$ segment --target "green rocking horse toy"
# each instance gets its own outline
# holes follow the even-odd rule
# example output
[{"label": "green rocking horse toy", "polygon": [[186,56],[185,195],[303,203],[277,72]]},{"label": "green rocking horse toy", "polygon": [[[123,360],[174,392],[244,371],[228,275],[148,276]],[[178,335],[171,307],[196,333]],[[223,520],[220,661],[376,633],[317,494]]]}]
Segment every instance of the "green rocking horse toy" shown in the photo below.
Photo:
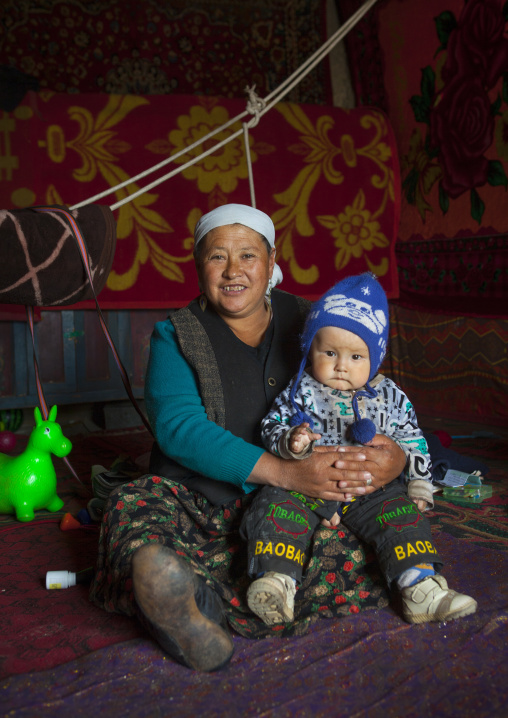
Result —
[{"label": "green rocking horse toy", "polygon": [[45,422],[37,406],[34,412],[36,426],[32,431],[26,448],[22,454],[14,457],[0,453],[0,514],[15,514],[19,521],[33,521],[35,510],[46,509],[51,512],[59,511],[63,507],[63,502],[56,492],[56,473],[53,466],[51,454],[61,457],[67,456],[72,448],[71,442],[63,435],[60,425],[56,423],[57,407],[53,405]]}]

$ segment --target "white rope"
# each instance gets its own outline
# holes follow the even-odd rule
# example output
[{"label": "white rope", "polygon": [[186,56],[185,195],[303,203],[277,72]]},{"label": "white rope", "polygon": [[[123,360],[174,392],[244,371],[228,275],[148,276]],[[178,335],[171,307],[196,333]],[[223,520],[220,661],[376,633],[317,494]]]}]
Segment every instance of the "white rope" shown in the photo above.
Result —
[{"label": "white rope", "polygon": [[248,94],[247,111],[253,115],[252,119],[247,123],[243,123],[244,142],[248,173],[251,207],[256,208],[255,192],[253,174],[249,140],[249,128],[254,127],[258,124],[261,116],[261,111],[266,107],[266,102],[257,95],[255,91],[256,84],[251,87],[246,86],[245,90]]},{"label": "white rope", "polygon": [[141,173],[80,203],[74,205],[69,209],[76,209],[91,203],[123,188],[145,177],[179,158],[217,134],[227,129],[237,122],[243,119],[249,114],[253,115],[249,121],[243,123],[242,129],[235,132],[223,140],[189,161],[112,205],[109,209],[114,210],[133,200],[213,153],[243,133],[246,150],[252,206],[255,207],[255,203],[252,170],[248,140],[248,128],[256,126],[262,116],[266,113],[296,86],[338,44],[378,0],[368,0],[310,57],[290,76],[277,88],[262,99],[255,94],[255,86],[245,88],[249,95],[246,110],[182,150]]},{"label": "white rope", "polygon": [[260,98],[255,91],[256,85],[251,86],[253,87],[246,86],[244,91],[248,93],[247,111],[254,116],[249,122],[249,127],[255,127],[258,123],[262,112],[266,106],[266,101]]},{"label": "white rope", "polygon": [[244,142],[248,173],[249,186],[251,205],[254,209],[256,207],[255,193],[252,164],[249,142],[249,128],[247,123],[243,123]]},{"label": "white rope", "polygon": [[[200,160],[215,152],[218,149],[239,136],[243,133],[243,129],[240,129],[222,141],[205,151],[200,155],[196,157],[160,178],[156,180],[121,200],[110,206],[110,210],[114,210],[145,193],[184,170],[193,165]],[[204,141],[203,137],[200,143]]]}]

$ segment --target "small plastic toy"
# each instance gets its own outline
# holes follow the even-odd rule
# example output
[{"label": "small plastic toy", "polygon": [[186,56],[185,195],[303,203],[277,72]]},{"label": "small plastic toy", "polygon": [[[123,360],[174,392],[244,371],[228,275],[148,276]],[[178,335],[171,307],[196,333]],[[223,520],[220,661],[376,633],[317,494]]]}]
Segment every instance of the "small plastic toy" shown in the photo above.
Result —
[{"label": "small plastic toy", "polygon": [[14,432],[20,427],[23,421],[23,411],[20,409],[14,409],[10,410],[4,410],[0,411],[0,431],[8,430]]},{"label": "small plastic toy", "polygon": [[13,432],[5,430],[6,431],[0,431],[0,450],[3,452],[11,452],[15,448],[17,439],[15,434]]},{"label": "small plastic toy", "polygon": [[465,484],[461,486],[449,487],[445,487],[443,491],[443,497],[455,504],[463,506],[467,506],[481,503],[485,499],[492,497],[492,486],[483,484],[480,476],[473,475],[469,475]]},{"label": "small plastic toy", "polygon": [[45,422],[38,407],[34,411],[36,425],[29,438],[27,447],[22,454],[13,457],[0,453],[0,513],[15,514],[19,521],[33,521],[35,510],[46,509],[51,512],[59,511],[63,507],[63,502],[56,493],[56,475],[52,461],[51,454],[61,457],[67,456],[72,449],[72,443],[63,435],[60,425],[56,423],[57,407],[53,405]]}]

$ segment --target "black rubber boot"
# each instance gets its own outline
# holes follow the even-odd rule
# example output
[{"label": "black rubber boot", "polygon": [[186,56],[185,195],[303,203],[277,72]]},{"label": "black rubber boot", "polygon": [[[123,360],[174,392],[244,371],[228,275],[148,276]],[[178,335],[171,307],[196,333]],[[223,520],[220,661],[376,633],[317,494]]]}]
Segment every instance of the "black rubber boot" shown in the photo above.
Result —
[{"label": "black rubber boot", "polygon": [[138,615],[141,622],[168,655],[190,668],[208,672],[217,670],[226,665],[233,655],[234,647],[229,631],[221,599],[205,582],[202,578],[196,575],[188,563],[171,550],[160,544],[148,544],[138,548],[133,557],[133,583]]}]

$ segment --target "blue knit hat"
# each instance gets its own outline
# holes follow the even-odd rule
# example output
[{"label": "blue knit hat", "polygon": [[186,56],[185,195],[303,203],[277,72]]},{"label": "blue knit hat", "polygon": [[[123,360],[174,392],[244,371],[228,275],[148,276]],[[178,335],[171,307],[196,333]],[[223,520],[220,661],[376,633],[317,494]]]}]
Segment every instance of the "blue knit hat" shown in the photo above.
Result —
[{"label": "blue knit hat", "polygon": [[364,444],[371,440],[376,433],[376,427],[370,419],[361,419],[358,408],[358,397],[363,396],[376,397],[376,392],[368,383],[376,374],[386,354],[389,326],[388,304],[385,292],[373,274],[365,273],[361,275],[349,277],[337,283],[317,301],[312,306],[306,321],[301,339],[301,346],[303,354],[298,374],[290,392],[290,398],[296,412],[290,422],[293,427],[307,421],[313,427],[313,420],[298,408],[295,402],[295,393],[301,377],[307,363],[308,354],[315,335],[322,327],[333,326],[350,331],[361,338],[369,348],[370,372],[364,391],[356,391],[352,402],[356,421],[350,428],[350,434],[354,441]]}]

